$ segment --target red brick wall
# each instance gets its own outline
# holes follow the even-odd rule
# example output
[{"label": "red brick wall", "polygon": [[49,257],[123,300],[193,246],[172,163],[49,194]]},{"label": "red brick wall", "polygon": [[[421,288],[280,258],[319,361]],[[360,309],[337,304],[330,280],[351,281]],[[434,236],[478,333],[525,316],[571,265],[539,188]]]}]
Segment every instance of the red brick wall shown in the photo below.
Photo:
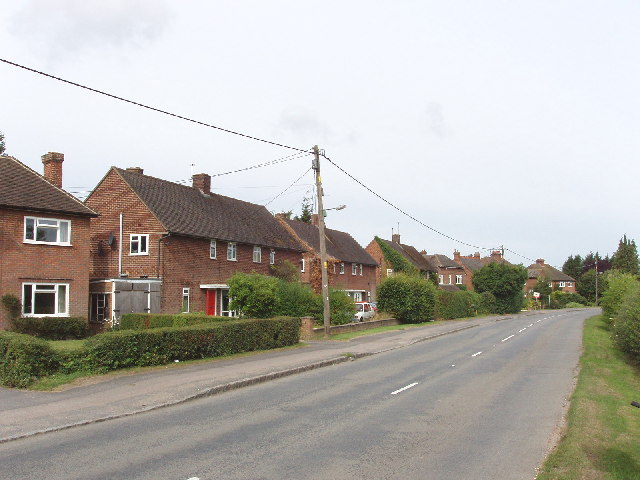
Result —
[{"label": "red brick wall", "polygon": [[392,266],[388,264],[384,257],[382,250],[374,238],[365,249],[372,257],[376,261],[378,265],[376,272],[376,284],[379,285],[382,280],[387,277],[387,269],[392,269]]},{"label": "red brick wall", "polygon": [[[0,230],[0,296],[10,293],[22,300],[22,282],[69,283],[69,316],[88,318],[89,268],[89,218],[58,214],[45,214],[4,209],[0,209],[0,222],[3,226]],[[24,243],[24,216],[71,220],[71,246]],[[0,307],[0,328],[8,328],[5,310]]]}]

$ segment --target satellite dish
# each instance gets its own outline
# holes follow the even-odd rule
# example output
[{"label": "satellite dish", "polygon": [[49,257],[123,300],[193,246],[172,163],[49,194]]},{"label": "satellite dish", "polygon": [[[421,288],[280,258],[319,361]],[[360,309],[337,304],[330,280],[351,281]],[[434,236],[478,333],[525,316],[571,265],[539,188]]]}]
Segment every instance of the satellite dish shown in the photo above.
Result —
[{"label": "satellite dish", "polygon": [[115,238],[113,232],[110,232],[109,236],[108,241],[109,246],[112,246],[114,242]]}]

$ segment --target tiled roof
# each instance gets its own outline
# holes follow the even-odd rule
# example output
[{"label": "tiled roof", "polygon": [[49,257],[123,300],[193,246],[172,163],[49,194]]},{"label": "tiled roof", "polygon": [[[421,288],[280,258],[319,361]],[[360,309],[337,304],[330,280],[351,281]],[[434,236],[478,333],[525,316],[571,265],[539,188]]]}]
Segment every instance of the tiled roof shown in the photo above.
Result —
[{"label": "tiled roof", "polygon": [[431,262],[431,264],[436,266],[440,268],[463,268],[445,255],[437,254],[433,255],[428,255],[424,256]]},{"label": "tiled roof", "polygon": [[222,240],[262,246],[304,251],[304,247],[290,234],[264,206],[251,203],[212,193],[206,194],[195,188],[174,183],[139,173],[132,172],[112,167],[133,190],[170,233],[189,236]]},{"label": "tiled roof", "polygon": [[478,258],[460,257],[460,263],[465,267],[471,271],[473,272],[478,270],[482,268],[485,264],[482,260],[483,259]]},{"label": "tiled roof", "polygon": [[385,243],[399,253],[413,265],[421,271],[436,272],[436,267],[412,246],[381,239]]},{"label": "tiled roof", "polygon": [[528,278],[533,279],[537,279],[541,277],[545,277],[551,281],[570,281],[575,282],[574,278],[551,266],[552,265],[535,263],[527,267],[528,273]]},{"label": "tiled roof", "polygon": [[[376,265],[376,261],[347,233],[331,229],[325,228],[326,246],[327,254],[338,260],[353,263],[360,263],[366,265]],[[319,229],[317,226],[303,222],[285,219],[284,221],[295,233],[301,240],[307,244],[317,252],[320,250],[319,244],[320,240]]]},{"label": "tiled roof", "polygon": [[47,181],[44,177],[11,156],[0,156],[0,207],[32,211],[69,214],[91,217],[96,217],[96,213],[70,194]]}]

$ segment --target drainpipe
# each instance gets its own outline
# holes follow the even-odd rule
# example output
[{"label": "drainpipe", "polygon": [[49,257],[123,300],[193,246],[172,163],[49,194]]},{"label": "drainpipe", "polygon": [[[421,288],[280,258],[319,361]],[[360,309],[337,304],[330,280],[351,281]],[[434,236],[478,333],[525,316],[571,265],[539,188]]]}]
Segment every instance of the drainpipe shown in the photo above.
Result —
[{"label": "drainpipe", "polygon": [[123,236],[123,213],[119,213],[119,255],[118,264],[119,272],[118,277],[122,277],[122,258],[123,250],[122,252]]},{"label": "drainpipe", "polygon": [[164,234],[158,239],[158,254],[157,267],[157,271],[156,278],[160,279],[160,274],[161,254],[161,241],[171,236],[171,232],[168,232]]}]

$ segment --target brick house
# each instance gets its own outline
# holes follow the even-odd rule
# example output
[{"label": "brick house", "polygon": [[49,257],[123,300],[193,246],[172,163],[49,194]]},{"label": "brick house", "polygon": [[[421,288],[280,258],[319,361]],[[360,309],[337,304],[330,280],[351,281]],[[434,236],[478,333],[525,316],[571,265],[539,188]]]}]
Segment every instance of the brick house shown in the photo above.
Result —
[{"label": "brick house", "polygon": [[467,275],[463,267],[455,262],[445,255],[439,254],[427,255],[424,251],[420,253],[435,267],[438,278],[438,285],[440,289],[455,290],[459,290],[461,285],[466,287],[465,278]]},{"label": "brick house", "polygon": [[[325,228],[325,235],[328,260],[327,272],[329,286],[346,291],[354,301],[376,301],[376,278],[377,262],[347,233]],[[279,215],[279,220],[286,226],[305,247],[307,251],[302,256],[299,262],[301,281],[310,285],[317,293],[321,291],[320,239],[317,214],[313,214],[311,224],[294,220],[288,220]]]},{"label": "brick house", "polygon": [[472,255],[462,256],[459,251],[455,250],[454,253],[453,262],[461,266],[464,270],[463,279],[463,283],[467,288],[467,290],[474,290],[472,279],[474,272],[488,264],[493,263],[504,263],[509,265],[513,265],[504,258],[501,251],[496,250],[491,252],[490,256],[481,257],[479,252],[477,252]]},{"label": "brick house", "polygon": [[[44,177],[12,157],[0,155],[0,295],[13,294],[22,302],[22,316],[59,317],[88,317],[90,219],[97,217],[96,213],[70,194],[62,190],[62,172],[63,154],[51,152],[41,157],[44,167]],[[9,320],[4,309],[0,308],[0,328],[7,328]]]},{"label": "brick house", "polygon": [[127,312],[205,312],[210,315],[234,316],[229,307],[227,280],[236,272],[270,274],[270,266],[285,260],[297,263],[304,248],[293,237],[263,206],[216,194],[211,192],[211,177],[207,174],[194,174],[191,187],[148,176],[139,167],[124,169],[112,167],[84,203],[101,214],[91,222],[91,320],[100,322],[112,320]]},{"label": "brick house", "polygon": [[549,281],[553,290],[558,290],[569,293],[576,293],[576,283],[575,279],[550,265],[544,263],[544,259],[537,259],[535,263],[527,267],[528,277],[525,287],[525,292],[532,292],[539,279],[545,278]]},{"label": "brick house", "polygon": [[379,268],[377,274],[377,283],[379,284],[382,280],[395,273],[393,265],[390,260],[385,255],[377,240],[378,240],[399,254],[419,271],[422,276],[427,277],[436,273],[436,269],[415,247],[400,243],[400,234],[392,234],[392,241],[377,238],[371,241],[365,249],[378,264]]}]

